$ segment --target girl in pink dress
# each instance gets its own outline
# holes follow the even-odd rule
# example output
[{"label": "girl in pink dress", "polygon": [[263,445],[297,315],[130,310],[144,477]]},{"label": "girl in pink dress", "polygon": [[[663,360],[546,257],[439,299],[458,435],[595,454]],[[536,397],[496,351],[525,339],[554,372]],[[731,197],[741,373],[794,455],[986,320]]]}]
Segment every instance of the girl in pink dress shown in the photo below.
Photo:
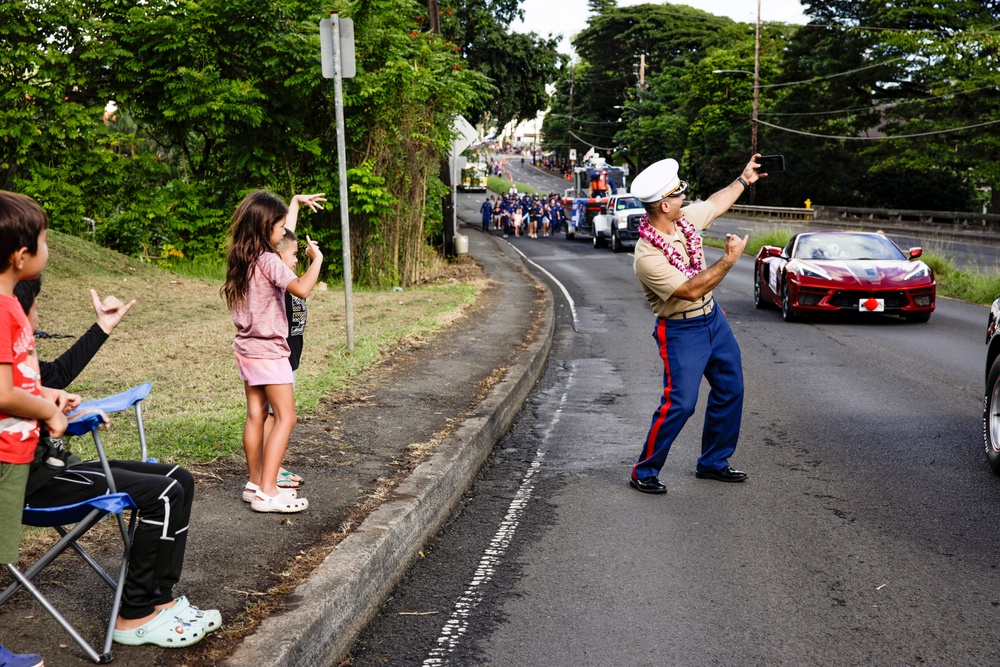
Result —
[{"label": "girl in pink dress", "polygon": [[[308,501],[292,490],[277,487],[279,469],[296,421],[292,376],[287,339],[288,329],[284,303],[285,291],[301,298],[307,298],[318,279],[323,256],[317,243],[307,236],[306,255],[311,265],[300,278],[282,262],[275,249],[283,236],[290,209],[276,196],[266,191],[255,191],[246,196],[234,213],[230,230],[230,244],[227,254],[227,277],[221,292],[231,312],[237,331],[233,346],[238,368],[245,387],[247,410],[243,442],[249,475],[245,493],[252,494],[251,509],[261,512],[298,513],[308,507]],[[293,208],[302,203],[318,209],[318,195],[297,195],[293,200]],[[276,422],[264,440],[264,424],[269,404]]]}]

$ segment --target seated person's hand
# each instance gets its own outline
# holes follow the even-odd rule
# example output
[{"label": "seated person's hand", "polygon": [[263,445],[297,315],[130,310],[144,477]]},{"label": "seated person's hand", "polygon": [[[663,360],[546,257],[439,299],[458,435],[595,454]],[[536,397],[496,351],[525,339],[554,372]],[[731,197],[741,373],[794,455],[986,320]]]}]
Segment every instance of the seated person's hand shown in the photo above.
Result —
[{"label": "seated person's hand", "polygon": [[95,290],[91,289],[90,291],[94,308],[97,316],[97,323],[105,333],[110,334],[136,302],[134,299],[127,304],[125,304],[115,296],[109,295],[102,301]]},{"label": "seated person's hand", "polygon": [[84,417],[91,414],[98,414],[101,418],[101,420],[106,426],[109,422],[109,417],[104,411],[98,408],[88,408],[77,413],[69,417],[68,421],[73,422],[83,418]]},{"label": "seated person's hand", "polygon": [[80,405],[83,399],[79,395],[66,392],[67,391],[41,387],[41,393],[43,397],[55,403],[61,413],[67,414]]}]

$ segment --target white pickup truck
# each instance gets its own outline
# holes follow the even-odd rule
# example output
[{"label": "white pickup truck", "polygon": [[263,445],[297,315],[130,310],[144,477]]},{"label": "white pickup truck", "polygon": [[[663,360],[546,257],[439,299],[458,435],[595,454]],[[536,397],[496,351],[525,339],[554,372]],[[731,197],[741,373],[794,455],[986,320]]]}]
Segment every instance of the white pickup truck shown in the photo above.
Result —
[{"label": "white pickup truck", "polygon": [[626,248],[633,247],[639,238],[638,229],[641,218],[646,212],[638,198],[628,193],[620,193],[608,197],[606,212],[595,216],[593,221],[594,231],[593,238],[594,248],[601,248],[609,244],[614,252],[620,252]]}]

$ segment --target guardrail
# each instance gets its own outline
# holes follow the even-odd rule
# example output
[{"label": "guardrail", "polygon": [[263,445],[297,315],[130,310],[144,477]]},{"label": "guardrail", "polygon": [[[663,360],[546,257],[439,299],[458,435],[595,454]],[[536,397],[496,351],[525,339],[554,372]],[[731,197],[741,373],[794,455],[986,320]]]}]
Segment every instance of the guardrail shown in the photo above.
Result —
[{"label": "guardrail", "polygon": [[974,239],[979,242],[990,244],[1000,244],[1000,215],[965,212],[859,208],[853,207],[819,206],[808,209],[802,208],[733,205],[727,215],[779,222],[804,222],[823,227],[867,229],[921,236],[928,235],[941,239],[966,240]]},{"label": "guardrail", "polygon": [[954,228],[975,228],[981,230],[990,227],[992,232],[1000,228],[1000,215],[979,213],[939,211],[889,209],[876,209],[845,207],[815,206],[816,219],[848,221],[866,221],[880,223],[914,225],[945,225]]},{"label": "guardrail", "polygon": [[814,219],[816,215],[816,209],[784,207],[774,207],[739,205],[732,205],[727,214],[749,217],[775,220],[798,221],[810,221]]}]

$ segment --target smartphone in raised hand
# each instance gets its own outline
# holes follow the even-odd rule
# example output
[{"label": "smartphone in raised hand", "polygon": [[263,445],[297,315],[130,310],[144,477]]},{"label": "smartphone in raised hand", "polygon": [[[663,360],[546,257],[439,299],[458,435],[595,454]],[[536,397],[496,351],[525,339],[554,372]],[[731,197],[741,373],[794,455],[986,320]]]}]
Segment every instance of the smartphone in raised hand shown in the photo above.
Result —
[{"label": "smartphone in raised hand", "polygon": [[767,174],[784,171],[785,167],[785,163],[783,155],[769,155],[760,157],[755,161],[761,166],[757,169],[759,173]]}]

